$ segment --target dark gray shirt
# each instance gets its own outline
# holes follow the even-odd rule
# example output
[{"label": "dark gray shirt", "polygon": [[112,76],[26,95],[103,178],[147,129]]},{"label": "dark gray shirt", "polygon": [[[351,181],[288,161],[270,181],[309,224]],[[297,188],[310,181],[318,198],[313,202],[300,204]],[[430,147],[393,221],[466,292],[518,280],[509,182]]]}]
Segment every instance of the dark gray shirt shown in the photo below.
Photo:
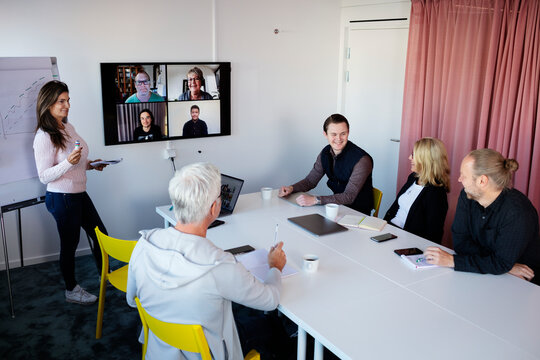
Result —
[{"label": "dark gray shirt", "polygon": [[454,256],[455,270],[481,273],[502,274],[508,272],[517,263],[525,264],[535,271],[534,282],[538,282],[540,275],[540,241],[538,215],[534,207],[527,197],[515,189],[504,189],[494,202],[485,208],[476,201],[468,199],[463,189],[460,195],[452,228],[454,250],[458,253]]},{"label": "dark gray shirt", "polygon": [[[371,173],[373,168],[372,162],[369,156],[363,156],[355,165],[345,189],[343,193],[325,196],[320,196],[321,204],[333,203],[340,204],[350,204],[356,199],[366,180]],[[305,192],[315,188],[324,175],[324,171],[321,159],[321,154],[319,154],[313,167],[309,174],[302,180],[293,185],[293,192]],[[335,160],[335,156],[332,149],[331,151],[334,162]]]}]

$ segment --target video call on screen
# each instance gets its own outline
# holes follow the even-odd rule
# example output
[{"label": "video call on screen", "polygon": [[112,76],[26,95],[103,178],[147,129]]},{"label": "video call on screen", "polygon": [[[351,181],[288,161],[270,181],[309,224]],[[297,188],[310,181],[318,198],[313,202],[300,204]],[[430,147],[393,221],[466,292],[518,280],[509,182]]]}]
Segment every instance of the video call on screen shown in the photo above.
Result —
[{"label": "video call on screen", "polygon": [[230,62],[164,63],[101,63],[101,72],[105,144],[112,145],[130,143],[139,143],[175,139],[186,139],[230,135],[231,124],[230,115]]}]

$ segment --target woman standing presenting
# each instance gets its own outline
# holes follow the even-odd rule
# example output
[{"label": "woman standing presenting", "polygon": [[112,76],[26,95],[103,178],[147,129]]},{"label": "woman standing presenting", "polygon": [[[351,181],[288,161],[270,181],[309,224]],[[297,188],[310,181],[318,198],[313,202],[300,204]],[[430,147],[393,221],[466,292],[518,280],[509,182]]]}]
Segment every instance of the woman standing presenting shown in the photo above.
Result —
[{"label": "woman standing presenting", "polygon": [[398,194],[396,199],[385,215],[384,219],[395,225],[407,231],[440,244],[442,239],[444,224],[448,208],[447,193],[450,189],[449,168],[446,149],[440,140],[427,137],[419,140],[415,143],[413,152],[409,157],[412,172]]},{"label": "woman standing presenting", "polygon": [[38,122],[33,145],[37,171],[41,182],[47,185],[46,199],[45,200],[48,211],[52,214],[56,221],[61,243],[60,256],[60,266],[64,279],[66,288],[65,293],[66,301],[81,304],[90,304],[96,301],[97,297],[89,293],[79,286],[75,278],[75,252],[79,242],[81,226],[93,241],[93,254],[95,258],[99,273],[101,273],[101,252],[94,230],[97,225],[106,234],[105,228],[91,200],[86,192],[86,171],[94,169],[100,171],[106,166],[102,165],[92,167],[88,158],[88,148],[86,143],[67,120],[70,105],[69,90],[65,83],[58,81],[50,81],[41,88],[38,96],[36,109]]}]

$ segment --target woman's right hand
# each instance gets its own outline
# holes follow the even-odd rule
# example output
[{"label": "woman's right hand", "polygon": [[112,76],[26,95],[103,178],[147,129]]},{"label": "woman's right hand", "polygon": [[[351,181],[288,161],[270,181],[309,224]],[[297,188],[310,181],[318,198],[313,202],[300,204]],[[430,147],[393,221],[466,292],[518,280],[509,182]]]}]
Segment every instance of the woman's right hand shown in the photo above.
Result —
[{"label": "woman's right hand", "polygon": [[80,161],[81,157],[82,148],[81,147],[77,147],[79,148],[75,148],[68,156],[67,159],[70,164],[75,165]]}]

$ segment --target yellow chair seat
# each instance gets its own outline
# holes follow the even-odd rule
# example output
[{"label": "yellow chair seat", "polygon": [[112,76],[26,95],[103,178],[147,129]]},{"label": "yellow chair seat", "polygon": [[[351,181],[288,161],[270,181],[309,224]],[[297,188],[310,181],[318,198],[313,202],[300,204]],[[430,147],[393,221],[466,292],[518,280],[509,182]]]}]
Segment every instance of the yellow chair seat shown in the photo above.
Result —
[{"label": "yellow chair seat", "polygon": [[109,256],[123,262],[128,263],[137,241],[133,240],[122,240],[111,237],[102,233],[97,226],[95,230],[101,250],[102,258],[101,282],[98,303],[98,309],[96,329],[96,339],[100,339],[102,335],[102,329],[105,301],[106,286],[108,281],[116,288],[124,292],[127,290],[127,286],[128,264],[109,273]]},{"label": "yellow chair seat", "polygon": [[127,283],[128,265],[126,265],[112,272],[107,275],[107,280],[116,288],[124,292],[128,291],[127,290]]},{"label": "yellow chair seat", "polygon": [[373,192],[374,206],[374,210],[375,210],[373,214],[374,217],[378,217],[379,210],[383,194],[380,190],[374,187],[373,188]]},{"label": "yellow chair seat", "polygon": [[[144,360],[146,354],[148,338],[148,332],[150,328],[154,335],[169,345],[182,350],[201,354],[201,360],[211,360],[210,350],[201,325],[193,324],[181,324],[165,322],[152,317],[142,306],[137,296],[135,299],[143,327],[145,341],[143,345],[142,358]],[[260,355],[256,350],[251,350],[243,360],[260,360]]]}]

